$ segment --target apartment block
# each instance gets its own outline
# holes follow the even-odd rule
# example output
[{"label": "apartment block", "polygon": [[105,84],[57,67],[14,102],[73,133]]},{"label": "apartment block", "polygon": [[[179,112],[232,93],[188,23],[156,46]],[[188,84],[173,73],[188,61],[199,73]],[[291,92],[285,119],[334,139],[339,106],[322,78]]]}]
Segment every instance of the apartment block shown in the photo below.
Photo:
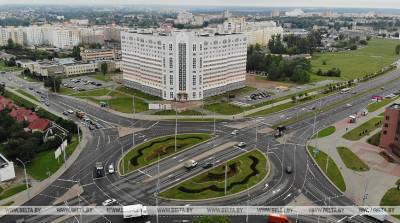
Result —
[{"label": "apartment block", "polygon": [[224,35],[212,34],[203,34],[201,30],[196,31],[172,31],[171,33],[151,32],[142,33],[135,31],[121,33],[122,60],[123,62],[123,78],[126,85],[144,92],[161,97],[167,100],[198,100],[232,90],[244,87],[246,70],[247,38],[244,34],[228,34]]}]

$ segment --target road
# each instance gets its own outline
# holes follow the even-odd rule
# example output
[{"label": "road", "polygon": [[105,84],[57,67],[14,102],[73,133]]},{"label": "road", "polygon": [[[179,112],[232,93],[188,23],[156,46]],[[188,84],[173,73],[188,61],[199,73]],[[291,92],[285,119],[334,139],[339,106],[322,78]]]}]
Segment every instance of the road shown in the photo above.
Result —
[{"label": "road", "polygon": [[[217,122],[216,127],[217,137],[211,141],[159,162],[160,169],[167,169],[175,166],[177,162],[183,162],[202,153],[232,140],[247,142],[246,150],[256,147],[268,155],[273,170],[265,182],[245,193],[234,197],[205,202],[177,202],[158,199],[158,205],[244,205],[287,205],[301,194],[305,196],[316,204],[321,205],[354,205],[353,201],[345,197],[333,186],[329,182],[316,166],[306,152],[305,144],[312,135],[314,129],[321,129],[358,111],[366,106],[373,94],[387,94],[398,89],[399,83],[399,70],[365,83],[360,83],[352,91],[361,92],[368,89],[376,89],[352,101],[350,107],[342,105],[312,117],[296,122],[288,127],[287,139],[286,143],[280,143],[270,134],[260,134],[255,138],[255,124],[242,129],[237,136],[233,136],[229,133],[234,129],[227,125],[244,121]],[[151,165],[121,178],[118,174],[111,174],[99,179],[94,178],[94,163],[100,161],[106,166],[111,163],[116,164],[123,153],[135,145],[158,136],[174,134],[175,122],[167,121],[149,121],[133,119],[119,116],[90,104],[64,96],[49,94],[50,108],[60,113],[68,109],[80,110],[84,111],[106,128],[92,131],[88,136],[88,143],[74,164],[64,174],[41,193],[30,200],[24,205],[52,205],[55,199],[65,193],[72,185],[79,184],[84,188],[84,193],[62,205],[99,205],[107,198],[116,198],[120,205],[139,203],[147,205],[156,205],[156,200],[153,193],[173,185],[201,171],[201,164],[208,161],[201,161],[198,167],[190,171],[181,169],[169,175],[160,177],[158,187],[156,181],[143,184],[142,180],[157,174],[157,164]],[[284,111],[273,114],[257,119],[257,125],[259,129],[277,124],[285,119],[297,116],[310,111],[312,107],[324,106],[354,96],[350,94],[334,94],[315,102],[309,102]],[[178,122],[178,133],[203,132],[213,133],[214,129],[212,123],[198,122],[194,123],[186,122]],[[2,77],[1,81],[6,81],[9,87],[13,85],[29,92],[29,88],[45,92],[39,84],[22,81],[10,74]],[[221,163],[244,152],[242,149],[234,148],[215,154],[215,160]],[[121,216],[95,216],[89,217],[83,216],[83,222],[122,222]],[[116,126],[134,127],[145,129],[133,135],[119,137]],[[49,222],[57,218],[56,216],[25,216],[26,222]],[[184,217],[174,216],[160,218],[160,222],[184,222],[192,217]],[[310,216],[296,216],[297,222],[317,222],[322,219]],[[4,216],[1,221],[10,222],[20,217],[10,216]],[[250,222],[265,222],[265,218],[252,216]],[[244,217],[233,217],[231,222],[245,222]],[[356,222],[375,222],[365,217],[359,217]],[[334,222],[344,216],[333,216],[324,220]],[[289,164],[294,170],[292,174],[286,174],[285,169]],[[78,222],[78,218],[70,218],[70,222]],[[383,84],[385,89],[379,89]],[[269,186],[265,189],[266,182]]]}]

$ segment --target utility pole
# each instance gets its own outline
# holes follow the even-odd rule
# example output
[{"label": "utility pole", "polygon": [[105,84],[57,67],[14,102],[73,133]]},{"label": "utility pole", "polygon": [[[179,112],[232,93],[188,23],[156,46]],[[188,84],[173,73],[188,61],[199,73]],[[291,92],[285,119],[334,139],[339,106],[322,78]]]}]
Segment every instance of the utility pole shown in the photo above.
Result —
[{"label": "utility pole", "polygon": [[20,162],[23,166],[24,170],[25,182],[26,186],[27,194],[28,199],[30,199],[30,196],[29,187],[27,175],[25,163],[21,160],[18,158],[15,159]]},{"label": "utility pole", "polygon": [[225,196],[227,192],[227,171],[228,167],[227,163],[229,162],[226,162],[225,167],[225,179],[224,192]]},{"label": "utility pole", "polygon": [[132,115],[133,125],[132,140],[133,144],[132,142],[132,147],[136,146],[135,145],[135,134],[134,125],[135,121],[134,123],[135,115],[135,98],[134,94],[132,98],[133,102],[132,100],[133,110],[133,117]]},{"label": "utility pole", "polygon": [[[215,108],[213,111],[213,135],[214,138],[212,140],[213,145],[212,146],[213,151],[215,148],[215,142],[216,132],[216,128],[215,113]],[[214,152],[213,157],[213,167],[215,164],[215,155],[216,155]],[[225,192],[226,194],[226,191]]]},{"label": "utility pole", "polygon": [[178,125],[177,110],[177,105],[175,101],[175,152],[177,152],[177,131]]},{"label": "utility pole", "polygon": [[158,208],[158,201],[159,185],[159,170],[160,166],[159,165],[160,156],[158,153],[157,169],[158,173],[157,174],[157,185],[156,200],[156,222],[159,223]]},{"label": "utility pole", "polygon": [[258,124],[257,126],[258,122],[257,124],[257,119],[255,119],[255,132],[256,130],[255,135],[255,143],[256,141],[255,145],[255,149],[257,149],[258,139]]},{"label": "utility pole", "polygon": [[80,130],[79,125],[77,125],[78,139],[79,144],[81,141],[80,134]]}]

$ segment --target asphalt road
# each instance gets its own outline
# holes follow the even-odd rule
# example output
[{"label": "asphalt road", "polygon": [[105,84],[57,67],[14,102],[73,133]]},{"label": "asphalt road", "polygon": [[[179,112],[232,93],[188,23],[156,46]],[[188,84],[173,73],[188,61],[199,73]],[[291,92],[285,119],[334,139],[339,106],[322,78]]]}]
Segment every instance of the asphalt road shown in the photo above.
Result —
[{"label": "asphalt road", "polygon": [[[70,200],[61,205],[99,205],[107,198],[116,198],[120,205],[139,203],[147,205],[156,205],[156,200],[153,193],[173,185],[201,171],[201,164],[208,161],[201,161],[198,167],[190,171],[181,169],[167,176],[160,177],[158,188],[155,180],[143,185],[142,180],[157,173],[157,164],[151,165],[124,177],[112,174],[99,179],[94,178],[94,163],[100,161],[107,166],[111,163],[116,164],[122,153],[133,147],[133,135],[119,138],[116,126],[137,127],[145,129],[135,135],[135,145],[158,136],[174,134],[175,123],[168,121],[145,121],[122,117],[80,101],[67,97],[49,94],[50,108],[56,111],[61,112],[70,108],[84,111],[106,128],[89,132],[88,143],[74,164],[64,174],[41,193],[30,200],[24,205],[50,205],[73,185],[78,183],[84,187],[84,193],[80,196]],[[256,147],[268,155],[272,166],[272,171],[266,181],[248,192],[234,197],[205,202],[174,202],[158,199],[158,205],[259,205],[286,205],[302,194],[318,205],[354,205],[352,201],[344,196],[331,185],[315,165],[307,153],[305,147],[306,140],[313,134],[314,116],[289,126],[287,143],[282,144],[277,141],[269,134],[258,134],[258,142],[255,141],[255,125],[240,130],[240,134],[236,136],[229,135],[233,128],[228,127],[226,122],[217,122],[217,138],[211,141],[159,162],[160,169],[167,169],[175,166],[177,162],[183,162],[217,146],[233,140],[247,142],[245,150]],[[316,129],[321,129],[326,126],[360,110],[370,101],[373,94],[387,94],[398,89],[400,81],[396,80],[399,75],[399,70],[366,83],[361,83],[352,90],[359,92],[384,85],[384,90],[380,90],[366,94],[352,101],[352,107],[340,106],[326,112],[319,114],[315,117]],[[311,102],[274,114],[258,119],[258,127],[262,128],[276,124],[285,119],[309,112],[309,108],[327,105],[352,96],[351,94],[334,94],[324,98],[319,102]],[[199,132],[213,132],[213,125],[209,123],[201,123],[179,122],[178,127],[178,133]],[[44,91],[39,84],[25,82],[8,75],[0,80],[28,91],[30,87]],[[220,152],[215,155],[215,160],[221,163],[244,152],[243,149],[234,148],[228,151]],[[83,222],[122,222],[121,216],[93,216],[83,218]],[[58,217],[52,216],[25,216],[26,222],[50,222]],[[192,217],[160,217],[160,222],[185,222]],[[299,222],[320,222],[320,218],[309,216],[297,216],[293,219]],[[11,216],[4,216],[1,221],[10,222],[21,217]],[[249,222],[265,222],[265,218],[252,216]],[[334,222],[343,216],[333,216],[322,220]],[[246,222],[243,217],[232,217],[232,222]],[[358,217],[357,222],[375,222],[365,217]],[[289,164],[294,170],[292,174],[286,174],[285,169]],[[78,222],[79,218],[70,218],[70,222]],[[145,219],[150,221],[155,223],[155,219]],[[242,121],[233,121],[237,123]]]}]

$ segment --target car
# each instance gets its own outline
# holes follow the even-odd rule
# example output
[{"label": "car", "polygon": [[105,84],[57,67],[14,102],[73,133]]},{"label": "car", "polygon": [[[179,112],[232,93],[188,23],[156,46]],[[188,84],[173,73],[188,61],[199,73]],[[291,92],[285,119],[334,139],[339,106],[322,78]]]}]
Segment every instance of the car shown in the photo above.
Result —
[{"label": "car", "polygon": [[236,145],[239,147],[245,147],[246,145],[246,143],[244,142],[240,142]]},{"label": "car", "polygon": [[50,105],[49,101],[46,101],[45,104],[46,106],[50,106]]},{"label": "car", "polygon": [[104,127],[98,123],[95,124],[96,129],[100,129]]},{"label": "car", "polygon": [[34,88],[32,87],[27,88],[30,90],[34,90]]},{"label": "car", "polygon": [[352,107],[352,105],[350,104],[346,104],[346,107]]},{"label": "car", "polygon": [[117,200],[113,198],[109,198],[111,199],[108,199],[103,202],[102,203],[103,206],[110,206],[117,203]]},{"label": "car", "polygon": [[115,172],[113,164],[110,164],[108,168],[108,172],[109,174],[113,174]]},{"label": "car", "polygon": [[231,133],[231,135],[237,135],[239,131],[240,130],[233,130]]},{"label": "car", "polygon": [[91,130],[95,130],[95,127],[93,125],[89,125],[89,129]]},{"label": "car", "polygon": [[68,116],[69,114],[69,112],[67,111],[63,111],[63,115],[64,115]]},{"label": "car", "polygon": [[212,167],[213,167],[213,163],[209,162],[210,163],[206,163],[201,167],[204,169],[208,169]]},{"label": "car", "polygon": [[75,112],[71,109],[70,109],[66,111],[70,114],[73,114]]},{"label": "car", "polygon": [[291,174],[293,171],[292,166],[288,165],[288,167],[287,165],[285,170],[287,174]]}]

